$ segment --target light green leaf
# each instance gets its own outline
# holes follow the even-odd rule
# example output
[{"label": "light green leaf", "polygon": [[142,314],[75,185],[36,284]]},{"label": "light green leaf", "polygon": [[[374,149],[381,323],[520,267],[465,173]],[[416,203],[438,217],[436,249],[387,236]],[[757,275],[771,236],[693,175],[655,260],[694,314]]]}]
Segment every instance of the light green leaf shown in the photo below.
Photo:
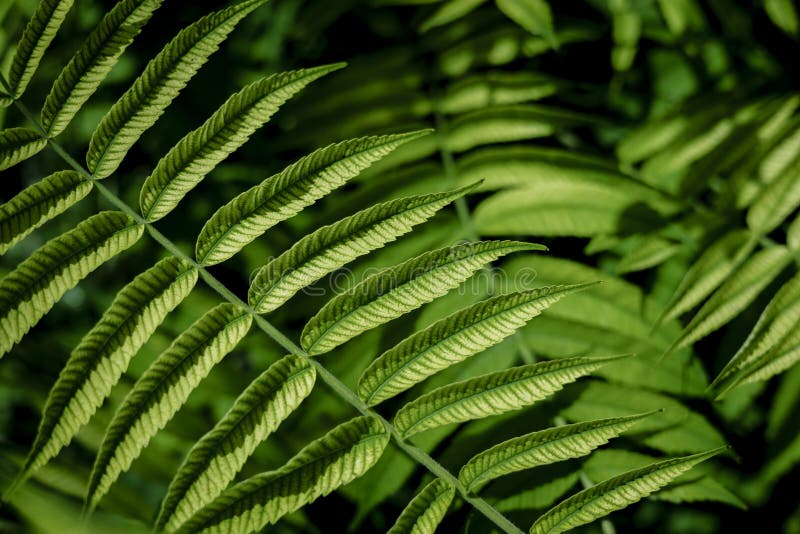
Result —
[{"label": "light green leaf", "polygon": [[173,479],[163,503],[155,526],[156,530],[174,531],[197,511],[217,497],[235,477],[257,446],[267,438],[300,404],[311,393],[316,377],[315,369],[298,356],[289,355],[276,362],[251,383],[217,425],[194,445]]},{"label": "light green leaf", "polygon": [[792,164],[776,179],[767,185],[756,198],[747,213],[747,225],[754,232],[761,235],[766,235],[780,225],[800,204],[800,158],[796,158]]},{"label": "light green leaf", "polygon": [[433,534],[445,515],[455,494],[455,489],[445,481],[437,478],[423,488],[404,509],[394,525],[389,529],[388,534]]},{"label": "light green leaf", "polygon": [[152,335],[163,320],[192,290],[198,278],[198,273],[191,264],[175,257],[167,257],[136,277],[119,292],[100,320],[84,337],[72,353],[48,397],[35,441],[26,461],[24,471],[31,472],[41,467],[67,445],[102,404],[127,368],[131,359]]},{"label": "light green leaf", "polygon": [[329,351],[361,333],[407,313],[445,294],[468,278],[483,265],[509,253],[529,250],[547,250],[544,246],[512,241],[488,241],[447,247],[420,255],[397,266],[386,269],[368,278],[330,300],[306,325],[301,336],[301,344],[310,354],[319,354]]},{"label": "light green leaf", "polygon": [[358,417],[338,426],[322,437],[309,444],[280,469],[254,476],[232,487],[199,512],[181,528],[179,532],[227,532],[234,530],[243,534],[260,530],[269,524],[273,524],[285,515],[327,494],[359,477],[372,467],[382,455],[389,441],[389,435],[379,420],[369,417]]},{"label": "light green leaf", "polygon": [[321,228],[299,240],[287,251],[268,263],[257,272],[249,290],[248,299],[251,306],[260,313],[272,311],[291,298],[296,292],[320,279],[326,274],[375,249],[379,248],[411,230],[415,226],[427,220],[443,207],[474,189],[474,185],[446,192],[402,198],[375,205],[330,225]]},{"label": "light green leaf", "polygon": [[[491,105],[515,104],[538,100],[551,96],[557,93],[563,83],[537,72],[525,71],[491,71],[484,73],[477,73],[455,81],[446,88],[443,94],[436,104],[441,112],[448,114],[458,114],[484,108]],[[468,180],[468,184],[475,180]]]},{"label": "light green leaf", "polygon": [[26,159],[31,157],[41,151],[47,144],[47,140],[43,138],[36,132],[28,128],[20,127],[0,130],[0,171],[7,169]]},{"label": "light green leaf", "polygon": [[798,14],[792,0],[765,0],[764,8],[771,21],[789,35],[797,35],[800,28],[800,22],[798,18]]},{"label": "light green leaf", "polygon": [[377,358],[364,372],[359,379],[357,392],[366,403],[373,406],[404,391],[439,371],[464,360],[500,342],[528,321],[565,296],[585,288],[592,284],[576,284],[578,285],[548,287],[493,297],[456,312],[406,339]]},{"label": "light green leaf", "polygon": [[520,26],[534,35],[540,35],[546,37],[552,47],[557,48],[558,44],[555,36],[551,11],[549,5],[546,0],[495,0],[499,9]]},{"label": "light green leaf", "polygon": [[420,26],[420,32],[426,32],[434,28],[448,24],[461,18],[473,11],[487,0],[445,0],[431,15],[424,20]]},{"label": "light green leaf", "polygon": [[150,222],[158,220],[166,215],[223,160],[244,144],[255,131],[264,125],[283,104],[313,81],[344,66],[340,64],[331,65],[276,74],[254,82],[229,98],[204,124],[181,139],[159,162],[142,187],[139,201],[141,213]]},{"label": "light green leaf", "polygon": [[179,336],[166,351],[159,356],[137,382],[117,411],[109,426],[100,448],[92,470],[87,493],[87,502],[90,509],[94,508],[122,472],[126,471],[153,437],[176,413],[199,383],[221,359],[231,351],[246,334],[252,322],[252,316],[240,307],[227,303],[223,303],[210,310]]},{"label": "light green leaf", "polygon": [[729,322],[753,301],[766,286],[770,284],[791,261],[792,257],[786,248],[781,246],[775,246],[761,250],[745,261],[709,299],[692,319],[674,346],[679,347],[688,346]]},{"label": "light green leaf", "polygon": [[267,0],[244,0],[225,9],[209,14],[181,31],[147,66],[144,71],[123,96],[114,104],[93,133],[86,157],[87,166],[96,178],[105,178],[114,172],[138,138],[157,121],[164,111],[242,18],[264,3]]},{"label": "light green leaf", "polygon": [[322,197],[339,187],[371,165],[407,142],[429,133],[428,130],[403,134],[366,137],[345,141],[320,149],[305,157],[258,185],[239,195],[218,210],[204,226],[196,242],[196,257],[202,265],[212,265],[224,261],[237,253],[248,244],[276,224],[293,216]]},{"label": "light green leaf", "polygon": [[28,187],[0,207],[0,254],[4,254],[9,249],[28,235],[35,229],[63,212],[86,196],[92,190],[93,184],[83,179],[80,174],[74,171],[59,171]]},{"label": "light green leaf", "polygon": [[73,0],[40,0],[35,11],[27,25],[19,42],[11,64],[8,80],[10,95],[16,99],[23,94],[38,67],[41,60],[73,4]]},{"label": "light green leaf", "polygon": [[678,317],[698,304],[722,284],[744,258],[748,256],[753,247],[753,243],[748,233],[743,230],[737,230],[728,233],[714,242],[692,265],[686,273],[667,306],[659,322],[664,322]]},{"label": "light green leaf", "polygon": [[617,265],[616,270],[619,274],[639,271],[651,268],[661,264],[671,257],[680,252],[681,248],[680,244],[660,237],[656,235],[649,235],[640,240],[636,240],[632,249],[622,257]]},{"label": "light green leaf", "polygon": [[517,494],[502,499],[493,504],[494,508],[500,512],[512,512],[522,510],[527,510],[546,509],[578,483],[580,476],[580,472],[573,472],[557,478],[551,478],[529,489]]},{"label": "light green leaf", "polygon": [[72,119],[100,85],[116,63],[120,56],[137,35],[163,0],[121,0],[102,20],[83,42],[81,46],[59,75],[48,95],[41,113],[42,125],[50,137],[55,137],[65,129]]},{"label": "light green leaf", "polygon": [[49,241],[20,264],[0,282],[0,357],[4,354],[27,333],[29,329],[39,321],[65,293],[91,272],[120,252],[133,245],[142,235],[144,227],[128,216],[120,212],[105,211],[95,215],[84,221],[71,230]]},{"label": "light green leaf", "polygon": [[605,365],[620,360],[620,356],[598,358],[580,357],[535,363],[487,374],[438,388],[407,403],[396,413],[394,423],[399,432],[405,437],[444,425],[479,419],[527,407],[559,390],[565,385],[587,375]]},{"label": "light green leaf", "polygon": [[469,491],[474,492],[490,481],[505,475],[532,468],[583,456],[621,434],[643,419],[656,412],[648,412],[641,414],[576,423],[534,432],[508,440],[492,447],[472,457],[460,470],[459,480]]},{"label": "light green leaf", "polygon": [[531,534],[557,534],[594,521],[607,515],[612,512],[626,507],[655,492],[698,464],[726,450],[727,446],[688,456],[661,461],[642,468],[633,470],[586,489],[565,500],[541,516],[532,526],[530,530]]}]

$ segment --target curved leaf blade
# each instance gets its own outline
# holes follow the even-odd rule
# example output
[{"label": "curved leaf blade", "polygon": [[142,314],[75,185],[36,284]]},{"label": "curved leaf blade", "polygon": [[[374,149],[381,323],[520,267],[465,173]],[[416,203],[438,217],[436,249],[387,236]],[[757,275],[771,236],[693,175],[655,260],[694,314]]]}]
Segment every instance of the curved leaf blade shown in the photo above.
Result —
[{"label": "curved leaf blade", "polygon": [[455,488],[443,480],[437,478],[424,487],[422,491],[414,497],[404,509],[387,534],[433,534],[446,513],[455,495]]},{"label": "curved leaf blade", "polygon": [[307,323],[301,335],[301,346],[311,354],[320,354],[331,350],[363,332],[401,316],[443,295],[463,282],[482,266],[507,254],[520,251],[546,250],[545,246],[513,241],[489,241],[463,244],[424,253],[397,266],[381,271],[333,298]]},{"label": "curved leaf blade", "polygon": [[38,67],[41,60],[73,4],[73,0],[40,0],[31,19],[28,23],[18,44],[16,52],[12,60],[8,80],[10,94],[15,99],[19,98],[24,92]]},{"label": "curved leaf blade", "polygon": [[47,140],[43,138],[36,132],[28,128],[19,127],[0,130],[0,171],[10,168],[22,161],[31,157],[41,151],[47,144]]},{"label": "curved leaf blade", "polygon": [[403,134],[364,137],[330,145],[302,158],[279,173],[236,197],[216,212],[202,228],[196,244],[196,257],[202,265],[212,265],[227,260],[274,225],[291,217],[359,174],[373,163],[381,159],[402,145],[430,132],[425,130]]},{"label": "curved leaf blade", "polygon": [[277,258],[268,263],[257,272],[248,292],[248,302],[258,313],[266,313],[275,309],[288,300],[298,291],[320,279],[326,274],[371,251],[381,247],[408,232],[415,226],[427,220],[443,207],[474,189],[473,185],[447,192],[402,198],[375,205],[330,225],[325,226],[306,236]]},{"label": "curved leaf blade", "polygon": [[315,80],[345,66],[341,63],[308,69],[304,69],[277,74],[256,81],[230,97],[204,124],[181,139],[159,162],[142,187],[139,200],[141,213],[150,223],[167,215],[183,198],[192,189],[217,165],[245,143],[254,132],[265,124],[283,104]]},{"label": "curved leaf blade", "polygon": [[232,487],[199,512],[178,531],[180,532],[226,532],[232,530],[243,533],[258,531],[268,524],[272,524],[285,515],[327,494],[361,476],[379,460],[389,441],[389,435],[379,420],[366,416],[353,419],[336,427],[324,436],[309,444],[280,469],[254,476]]},{"label": "curved leaf blade", "polygon": [[28,187],[0,207],[0,254],[4,254],[9,249],[27,236],[34,230],[63,212],[86,196],[93,189],[93,184],[83,179],[80,174],[74,171],[59,171]]},{"label": "curved leaf blade", "polygon": [[251,383],[217,425],[193,446],[171,483],[155,525],[156,530],[174,531],[200,509],[218,496],[231,482],[258,445],[266,439],[300,404],[312,391],[316,377],[315,369],[298,356],[289,355],[275,363]]},{"label": "curved leaf blade", "polygon": [[122,0],[104,16],[102,20],[83,42],[81,46],[61,72],[49,92],[41,113],[42,126],[50,137],[55,137],[65,129],[84,104],[96,90],[117,62],[121,55],[139,33],[163,0]]},{"label": "curved leaf blade", "polygon": [[462,468],[459,474],[459,480],[470,491],[476,491],[485,484],[497,478],[520,471],[569,459],[585,456],[598,447],[621,434],[643,419],[657,412],[648,412],[642,414],[595,420],[561,426],[531,433],[508,440],[492,447],[472,457]]},{"label": "curved leaf blade", "polygon": [[655,463],[645,467],[627,472],[584,490],[562,502],[541,516],[532,526],[530,530],[531,534],[555,534],[567,531],[605,516],[614,511],[627,507],[661,488],[696,465],[728,449],[727,446],[705,452]]},{"label": "curved leaf blade", "polygon": [[500,342],[541,312],[567,295],[585,288],[593,284],[577,284],[568,286],[552,286],[493,297],[456,312],[404,340],[378,357],[364,372],[359,379],[357,393],[368,405],[373,406],[406,390],[441,370],[466,359]]},{"label": "curved leaf blade", "polygon": [[106,178],[115,171],[129,150],[142,134],[154,124],[173,100],[214,52],[241,19],[267,0],[246,0],[222,10],[209,14],[181,31],[147,66],[142,74],[108,112],[93,133],[86,157],[87,167],[97,179]]},{"label": "curved leaf blade", "polygon": [[29,329],[39,321],[66,292],[91,272],[117,254],[133,245],[142,235],[144,228],[126,214],[119,212],[106,211],[95,215],[79,224],[73,229],[49,241],[19,265],[0,282],[0,357],[4,354],[27,333]]},{"label": "curved leaf blade", "polygon": [[405,437],[445,425],[489,417],[526,407],[553,394],[565,385],[591,373],[607,364],[628,356],[612,356],[599,358],[585,357],[568,358],[525,365],[480,376],[438,388],[407,403],[395,414],[394,423],[398,431]]},{"label": "curved leaf blade", "polygon": [[84,337],[72,353],[50,393],[46,402],[36,438],[26,461],[23,472],[27,474],[41,467],[67,445],[102,404],[127,368],[131,359],[152,335],[168,313],[187,297],[197,283],[198,273],[191,264],[175,257],[167,257],[136,277],[118,292],[114,300],[98,322]]},{"label": "curved leaf blade", "polygon": [[94,508],[122,472],[126,470],[150,440],[172,417],[186,401],[189,395],[216,363],[229,353],[247,333],[252,322],[252,316],[240,307],[227,303],[223,303],[210,310],[179,336],[166,351],[162,353],[137,382],[120,407],[109,425],[93,467],[86,498],[90,510]]}]

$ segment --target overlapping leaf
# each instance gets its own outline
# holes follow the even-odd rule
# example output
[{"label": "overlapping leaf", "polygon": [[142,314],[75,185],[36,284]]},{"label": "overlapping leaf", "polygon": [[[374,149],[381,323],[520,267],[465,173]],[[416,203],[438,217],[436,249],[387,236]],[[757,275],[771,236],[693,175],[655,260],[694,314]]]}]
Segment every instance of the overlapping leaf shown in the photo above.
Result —
[{"label": "overlapping leaf", "polygon": [[377,358],[360,377],[357,390],[360,397],[370,405],[375,405],[404,391],[430,376],[483,350],[500,342],[528,321],[565,296],[585,288],[592,284],[547,287],[494,297],[454,313],[406,339]]},{"label": "overlapping leaf", "polygon": [[118,100],[101,121],[92,136],[86,158],[88,169],[98,178],[105,178],[115,171],[128,151],[143,133],[154,124],[164,111],[242,18],[267,0],[245,0],[239,3],[204,17],[183,30],[152,60],[126,93]]},{"label": "overlapping leaf", "polygon": [[43,129],[52,137],[62,132],[85,103],[100,85],[116,63],[120,56],[148,21],[153,13],[161,4],[163,0],[121,0],[102,20],[83,42],[81,46],[61,72],[51,88],[44,105],[41,116]]},{"label": "overlapping leaf", "polygon": [[138,381],[116,413],[101,444],[92,472],[87,493],[87,502],[90,509],[95,507],[120,474],[125,471],[157,432],[164,426],[186,401],[189,395],[215,364],[231,351],[246,334],[252,322],[252,316],[238,306],[223,303],[209,311],[178,337],[166,351],[162,353]]},{"label": "overlapping leaf", "polygon": [[280,469],[254,476],[232,487],[199,512],[181,528],[178,532],[235,531],[245,533],[258,531],[289,513],[329,493],[362,475],[378,461],[389,441],[389,435],[379,421],[370,417],[358,417],[340,425],[307,446]]},{"label": "overlapping leaf", "polygon": [[395,416],[394,423],[399,432],[405,437],[444,425],[488,417],[523,408],[547,397],[569,383],[621,358],[620,356],[597,358],[579,357],[536,363],[509,369],[477,377],[438,388],[404,405]]},{"label": "overlapping leaf", "polygon": [[245,143],[254,132],[269,120],[282,105],[311,82],[329,73],[342,68],[344,63],[276,74],[252,83],[228,99],[204,124],[181,139],[159,162],[142,187],[140,197],[140,211],[148,221],[155,221],[165,216],[218,164]]},{"label": "overlapping leaf", "polygon": [[250,305],[260,313],[266,313],[273,310],[291,298],[296,292],[318,280],[326,274],[410,231],[414,226],[427,220],[443,207],[474,189],[474,185],[447,192],[403,198],[375,205],[328,226],[323,227],[301,239],[287,251],[268,263],[257,272],[250,287],[248,298]]},{"label": "overlapping leaf", "polygon": [[134,244],[142,234],[145,229],[129,216],[120,212],[105,211],[95,215],[84,221],[71,230],[49,241],[20,264],[0,282],[0,357],[4,354],[27,333],[29,329],[39,321],[66,292],[91,272],[117,254]]},{"label": "overlapping leaf", "polygon": [[464,281],[483,265],[509,253],[528,250],[545,250],[541,245],[510,241],[490,241],[486,242],[469,243],[428,252],[396,266],[377,273],[330,300],[306,325],[301,336],[301,345],[311,354],[324,353],[365,331],[398,317],[444,294]]},{"label": "overlapping leaf", "polygon": [[289,218],[358,174],[370,165],[393,151],[398,147],[429,132],[425,131],[394,135],[366,137],[342,142],[320,149],[292,164],[280,173],[269,178],[262,183],[239,195],[222,207],[206,222],[197,239],[196,254],[198,261],[204,265],[212,265],[223,261],[234,255],[246,245],[279,222]]},{"label": "overlapping leaf", "polygon": [[28,158],[40,152],[47,144],[47,140],[43,138],[35,131],[28,128],[19,127],[0,130],[0,171],[7,169]]},{"label": "overlapping leaf", "polygon": [[92,183],[83,179],[76,171],[59,171],[28,187],[0,207],[0,254],[4,253],[15,244],[23,239],[41,225],[63,212],[86,196],[92,189]]},{"label": "overlapping leaf", "polygon": [[289,355],[275,363],[251,383],[217,425],[194,445],[176,474],[165,497],[155,526],[157,530],[175,530],[201,508],[217,497],[233,479],[253,452],[310,393],[314,385],[317,372],[300,357]]},{"label": "overlapping leaf", "polygon": [[393,526],[389,529],[388,534],[433,534],[446,513],[455,494],[455,489],[445,481],[437,478],[424,487],[409,503],[404,509]]},{"label": "overlapping leaf", "polygon": [[100,320],[85,336],[72,353],[48,397],[36,438],[26,461],[24,471],[30,472],[42,466],[70,441],[101,405],[128,366],[130,360],[155,331],[164,318],[191,292],[198,278],[198,274],[191,264],[174,257],[167,257],[136,277],[119,292]]}]

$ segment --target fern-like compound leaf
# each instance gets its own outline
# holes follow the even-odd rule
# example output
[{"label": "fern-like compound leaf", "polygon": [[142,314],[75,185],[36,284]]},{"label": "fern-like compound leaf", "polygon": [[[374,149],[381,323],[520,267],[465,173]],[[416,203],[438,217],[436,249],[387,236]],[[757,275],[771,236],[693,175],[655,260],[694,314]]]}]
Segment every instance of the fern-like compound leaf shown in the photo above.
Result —
[{"label": "fern-like compound leaf", "polygon": [[41,0],[27,25],[19,42],[11,64],[8,81],[9,90],[12,97],[18,98],[22,95],[37,69],[42,58],[73,4],[73,0]]},{"label": "fern-like compound leaf", "polygon": [[402,512],[395,523],[388,532],[388,534],[433,534],[445,515],[455,494],[455,488],[443,480],[437,478],[424,487],[410,502]]},{"label": "fern-like compound leaf", "polygon": [[666,460],[624,473],[582,491],[562,502],[542,515],[532,526],[530,530],[531,534],[558,534],[588,523],[605,516],[612,512],[626,507],[655,492],[698,464],[726,450],[727,446],[684,457]]},{"label": "fern-like compound leaf", "polygon": [[404,405],[397,413],[394,419],[395,428],[405,437],[445,425],[483,418],[527,407],[559,390],[565,385],[625,356],[611,356],[598,358],[584,357],[568,358],[525,365],[480,376],[438,388]]},{"label": "fern-like compound leaf", "polygon": [[159,162],[153,172],[146,180],[141,190],[140,199],[140,211],[148,221],[155,221],[165,216],[218,164],[245,143],[256,130],[265,124],[282,105],[314,80],[341,68],[344,64],[331,65],[276,74],[252,83],[228,99],[204,124],[181,139]]},{"label": "fern-like compound leaf", "polygon": [[755,369],[759,360],[766,360],[772,349],[780,344],[794,332],[800,331],[800,273],[788,281],[779,289],[761,314],[755,326],[733,358],[728,363],[709,387],[720,397],[737,385],[743,377],[742,369]]},{"label": "fern-like compound leaf", "polygon": [[7,169],[26,159],[31,157],[39,152],[47,145],[47,141],[36,132],[28,128],[20,127],[17,127],[0,130],[0,171]]},{"label": "fern-like compound leaf", "polygon": [[748,232],[741,230],[728,233],[710,246],[688,270],[664,312],[661,322],[667,322],[690,310],[704,299],[723,283],[740,262],[742,258],[747,256],[752,248],[752,243],[749,239]]},{"label": "fern-like compound leaf", "polygon": [[251,383],[217,425],[194,445],[173,479],[163,503],[155,526],[156,530],[174,531],[197,511],[217,497],[231,482],[258,445],[277,428],[286,417],[293,412],[310,393],[314,386],[316,375],[315,369],[298,356],[289,355],[275,363]]},{"label": "fern-like compound leaf", "polygon": [[635,415],[595,420],[557,427],[531,433],[508,440],[492,447],[471,458],[462,468],[459,474],[459,480],[470,491],[476,491],[485,484],[497,478],[519,471],[583,456],[621,434],[643,419],[656,412],[648,412]]},{"label": "fern-like compound leaf", "polygon": [[367,137],[345,141],[322,148],[305,157],[258,185],[239,195],[218,210],[204,226],[198,237],[196,245],[196,258],[202,265],[212,265],[227,260],[274,225],[293,216],[317,200],[339,187],[371,165],[404,144],[428,133],[427,130],[403,134]]},{"label": "fern-like compound leaf", "polygon": [[476,184],[448,192],[402,198],[375,205],[330,225],[321,228],[303,238],[276,259],[268,263],[258,271],[250,287],[248,298],[250,305],[260,313],[266,313],[275,309],[292,297],[296,292],[320,279],[326,274],[371,251],[379,248],[411,230],[414,226],[427,220],[443,207],[475,188]]},{"label": "fern-like compound leaf", "polygon": [[153,13],[161,4],[163,0],[121,0],[102,20],[83,42],[81,46],[59,75],[47,97],[41,113],[42,126],[51,138],[63,131],[85,103],[96,90],[117,62],[120,56],[148,21]]},{"label": "fern-like compound leaf", "polygon": [[456,312],[404,340],[378,357],[364,372],[359,379],[357,393],[371,407],[404,391],[439,371],[464,360],[500,342],[532,318],[567,295],[588,287],[593,284],[577,284],[566,286],[552,286],[493,297]]},{"label": "fern-like compound leaf", "polygon": [[382,271],[368,278],[330,300],[306,325],[301,336],[301,345],[311,354],[319,354],[329,351],[361,333],[407,313],[443,295],[468,278],[483,265],[509,253],[528,250],[547,250],[540,245],[511,241],[489,241],[448,247],[422,254],[399,265]]},{"label": "fern-like compound leaf", "polygon": [[0,206],[0,254],[4,254],[9,249],[28,235],[35,229],[63,212],[86,196],[92,189],[92,183],[83,179],[76,171],[59,171],[28,187],[6,203]]},{"label": "fern-like compound leaf", "polygon": [[99,450],[92,472],[87,493],[87,504],[93,509],[121,473],[125,471],[157,432],[165,425],[186,401],[189,395],[215,364],[231,351],[246,334],[252,322],[252,316],[240,307],[227,303],[223,303],[210,310],[179,336],[166,351],[159,356],[138,381],[118,410],[110,424]]},{"label": "fern-like compound leaf", "polygon": [[46,401],[36,438],[26,461],[23,473],[29,473],[41,467],[67,445],[102,404],[127,368],[130,360],[155,331],[164,318],[191,292],[198,278],[198,272],[191,264],[175,257],[167,257],[137,276],[119,292],[100,320],[83,338],[78,346],[74,349]]},{"label": "fern-like compound leaf", "polygon": [[790,263],[792,256],[785,247],[775,246],[761,250],[746,260],[708,300],[693,318],[674,345],[679,348],[691,344],[727,323],[747,307],[772,280]]},{"label": "fern-like compound leaf", "polygon": [[98,178],[105,178],[114,172],[129,150],[142,134],[154,124],[165,110],[241,19],[267,0],[246,0],[219,11],[209,14],[181,31],[147,66],[144,71],[128,90],[112,107],[99,124],[92,136],[86,158],[88,169]]},{"label": "fern-like compound leaf", "polygon": [[340,425],[304,448],[280,469],[254,476],[230,488],[183,525],[179,532],[237,532],[243,534],[258,531],[289,513],[327,494],[361,476],[379,460],[389,441],[390,437],[381,423],[373,417],[358,417]]},{"label": "fern-like compound leaf", "polygon": [[95,215],[84,221],[71,230],[49,241],[20,264],[0,282],[0,353],[1,357],[31,329],[65,293],[91,272],[120,252],[133,245],[142,235],[144,228],[129,216],[120,212],[105,211]]}]

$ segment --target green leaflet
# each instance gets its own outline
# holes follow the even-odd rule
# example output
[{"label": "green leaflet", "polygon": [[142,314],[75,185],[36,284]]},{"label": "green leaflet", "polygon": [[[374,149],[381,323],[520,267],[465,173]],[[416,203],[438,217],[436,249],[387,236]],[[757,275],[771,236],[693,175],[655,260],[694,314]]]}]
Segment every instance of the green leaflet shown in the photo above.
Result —
[{"label": "green leaflet", "polygon": [[[513,104],[542,99],[557,93],[560,86],[560,82],[539,73],[528,71],[491,71],[486,73],[479,73],[456,81],[447,86],[443,94],[436,104],[441,112],[448,114],[456,114],[483,108],[490,105],[505,104]],[[459,179],[463,178],[459,172]]]},{"label": "green leaflet", "polygon": [[176,474],[164,499],[155,527],[159,531],[163,530],[174,531],[197,511],[217,497],[231,482],[258,445],[266,439],[300,404],[310,393],[314,386],[316,375],[315,369],[298,356],[290,355],[276,362],[251,383],[217,425],[194,445]]},{"label": "green leaflet", "polygon": [[605,516],[614,511],[627,507],[661,488],[696,465],[728,449],[728,447],[721,447],[709,451],[683,457],[666,460],[627,472],[586,489],[567,499],[545,513],[533,524],[530,530],[531,534],[555,534],[567,531]]},{"label": "green leaflet", "polygon": [[239,195],[218,210],[204,226],[198,237],[196,245],[196,257],[202,265],[212,265],[227,260],[274,225],[293,216],[362,171],[400,146],[421,136],[429,134],[428,130],[402,134],[366,137],[345,141],[322,148],[305,157],[258,185]]},{"label": "green leaflet", "polygon": [[798,13],[793,4],[792,0],[765,0],[764,8],[771,21],[789,35],[797,35],[800,28],[800,21]]},{"label": "green leaflet", "polygon": [[427,303],[455,288],[483,265],[509,253],[530,250],[547,250],[541,245],[510,241],[488,241],[448,247],[422,254],[399,265],[382,271],[368,278],[330,300],[306,325],[301,336],[301,346],[311,354],[319,354],[329,351],[363,332],[394,319]]},{"label": "green leaflet", "polygon": [[531,433],[508,440],[474,456],[463,466],[459,474],[459,480],[470,491],[476,491],[490,481],[502,476],[523,470],[583,456],[624,432],[643,419],[656,412],[648,412],[641,414],[589,421],[557,427]]},{"label": "green leaflet", "polygon": [[665,322],[678,317],[695,306],[704,299],[726,280],[743,258],[747,257],[752,249],[753,243],[749,238],[749,233],[744,230],[736,230],[729,233],[715,241],[692,265],[686,273],[658,323]]},{"label": "green leaflet", "polygon": [[340,64],[331,65],[276,74],[252,83],[228,99],[204,124],[181,139],[159,162],[142,187],[139,200],[141,212],[148,221],[155,221],[167,215],[183,198],[190,190],[197,186],[208,173],[229,155],[243,145],[256,130],[265,124],[282,105],[310,83],[319,78],[344,66]]},{"label": "green leaflet", "polygon": [[92,190],[93,184],[83,179],[80,174],[74,171],[59,171],[28,187],[0,207],[0,254],[4,254],[9,249],[28,235],[35,229],[55,217],[86,196]]},{"label": "green leaflet", "polygon": [[621,258],[616,268],[616,272],[620,274],[639,271],[651,268],[659,265],[681,251],[681,245],[670,240],[661,238],[657,235],[647,235],[633,242],[634,244],[633,248]]},{"label": "green leaflet", "polygon": [[73,229],[49,241],[21,263],[0,282],[0,358],[33,327],[65,293],[91,272],[120,252],[133,245],[142,235],[144,227],[122,212],[105,211],[95,215],[79,224]]},{"label": "green leaflet", "polygon": [[750,207],[747,213],[747,225],[754,232],[761,235],[766,235],[780,225],[800,204],[800,158],[796,158],[792,164],[776,179],[766,186]]},{"label": "green leaflet", "polygon": [[72,119],[100,85],[116,63],[120,56],[148,21],[153,13],[161,4],[163,0],[120,0],[89,35],[75,54],[61,72],[52,87],[47,97],[41,113],[42,126],[50,137],[55,137],[65,129]]},{"label": "green leaflet", "polygon": [[364,372],[359,379],[357,393],[368,405],[373,406],[404,391],[432,375],[481,351],[500,342],[528,321],[565,296],[590,286],[590,283],[565,286],[553,286],[493,297],[456,312],[404,340],[378,357]]},{"label": "green leaflet", "polygon": [[189,395],[215,364],[231,351],[246,334],[252,322],[252,316],[239,307],[228,303],[223,303],[210,310],[179,336],[166,351],[159,356],[137,382],[117,411],[109,426],[100,448],[92,470],[86,499],[90,509],[94,508],[121,473],[125,471],[157,432],[167,423],[186,401]]},{"label": "green leaflet", "polygon": [[455,494],[455,489],[445,481],[437,478],[424,487],[422,491],[414,497],[404,509],[393,526],[389,530],[387,534],[433,534],[446,513]]},{"label": "green leaflet", "polygon": [[110,109],[93,133],[86,157],[87,166],[96,178],[105,178],[115,171],[128,151],[143,133],[155,123],[172,101],[243,17],[264,3],[267,0],[244,0],[225,9],[209,14],[181,31],[149,64],[128,90]]},{"label": "green leaflet", "polygon": [[769,349],[761,358],[753,360],[743,365],[736,377],[737,381],[733,386],[744,385],[765,380],[788,369],[800,360],[800,333],[797,329],[793,331]]},{"label": "green leaflet", "polygon": [[285,515],[329,493],[362,475],[378,461],[389,441],[389,435],[379,420],[369,417],[358,417],[338,426],[322,437],[309,444],[279,469],[254,476],[230,488],[183,525],[179,532],[226,532],[235,531],[243,534],[260,530],[268,524],[272,524]]},{"label": "green leaflet", "polygon": [[547,38],[553,48],[557,47],[557,43],[554,30],[551,10],[546,0],[496,0],[497,7],[506,14],[509,18],[534,35],[541,35]]},{"label": "green leaflet", "polygon": [[444,425],[479,419],[523,408],[547,397],[569,383],[625,356],[613,356],[600,358],[584,357],[568,358],[525,365],[480,376],[438,388],[409,402],[398,411],[394,419],[394,423],[399,432],[405,437]]},{"label": "green leaflet", "polygon": [[25,463],[24,472],[31,472],[41,467],[67,445],[102,404],[127,368],[131,359],[152,335],[163,320],[192,290],[198,278],[198,273],[191,264],[175,257],[167,257],[137,276],[119,292],[100,320],[83,338],[78,346],[74,349],[47,399],[36,438]]},{"label": "green leaflet", "polygon": [[504,498],[494,503],[495,509],[502,513],[523,510],[529,510],[546,509],[551,506],[574,486],[578,483],[580,476],[580,472],[572,472],[563,476],[553,479],[551,478],[531,488],[514,495]]},{"label": "green leaflet", "polygon": [[769,354],[771,350],[790,336],[792,332],[800,331],[800,273],[784,284],[775,294],[763,311],[754,327],[743,344],[710,386],[719,399],[740,382],[742,368],[756,369],[756,361],[762,360]]},{"label": "green leaflet", "polygon": [[19,127],[0,130],[0,171],[7,169],[28,158],[40,152],[47,144],[47,140],[43,138],[36,132],[28,128]]},{"label": "green leaflet", "polygon": [[791,262],[792,256],[785,247],[775,246],[761,250],[745,261],[709,299],[692,319],[674,346],[683,347],[695,342],[730,321],[752,302],[765,287]]},{"label": "green leaflet", "polygon": [[22,95],[38,67],[40,61],[73,4],[73,0],[40,0],[35,12],[27,25],[19,42],[11,64],[8,80],[9,91],[11,96],[16,99]]},{"label": "green leaflet", "polygon": [[420,32],[426,32],[432,29],[449,23],[459,19],[473,11],[487,0],[446,0],[428,17],[424,20],[420,26]]},{"label": "green leaflet", "polygon": [[275,309],[285,302],[301,289],[317,281],[326,274],[375,249],[379,248],[411,230],[414,226],[427,220],[443,207],[474,189],[477,184],[446,192],[402,198],[375,205],[330,225],[321,228],[301,239],[288,250],[261,268],[256,274],[248,293],[248,302],[258,313],[266,313]]}]

